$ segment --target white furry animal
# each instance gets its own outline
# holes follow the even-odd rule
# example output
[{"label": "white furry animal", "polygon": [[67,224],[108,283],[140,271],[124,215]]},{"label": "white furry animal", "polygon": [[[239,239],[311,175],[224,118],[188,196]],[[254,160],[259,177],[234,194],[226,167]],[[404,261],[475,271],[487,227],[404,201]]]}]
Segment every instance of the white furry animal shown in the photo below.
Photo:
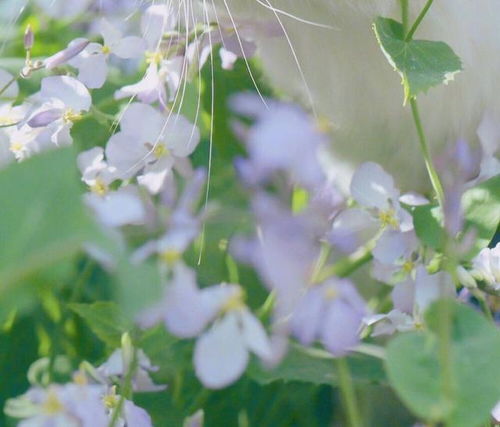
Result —
[{"label": "white furry animal", "polygon": [[[234,20],[280,20],[287,37],[257,39],[265,71],[273,85],[308,107],[311,100],[316,112],[327,117],[333,125],[333,150],[339,166],[349,164],[354,166],[362,161],[371,160],[381,163],[394,175],[403,189],[429,189],[429,181],[426,175],[410,110],[402,106],[403,93],[399,77],[388,63],[377,44],[372,28],[373,21],[379,15],[401,20],[400,0],[215,0],[220,13],[230,14]],[[476,130],[484,114],[489,113],[500,125],[500,0],[438,0],[432,6],[417,32],[414,38],[446,41],[462,59],[464,71],[455,76],[455,80],[448,85],[430,89],[428,94],[419,96],[418,100],[425,129],[433,155],[442,152],[444,144],[462,136],[475,144]],[[410,25],[425,4],[425,0],[410,0]],[[326,29],[304,21],[330,25],[334,29]],[[282,11],[270,11],[271,6]],[[348,180],[347,172],[341,178]]]}]

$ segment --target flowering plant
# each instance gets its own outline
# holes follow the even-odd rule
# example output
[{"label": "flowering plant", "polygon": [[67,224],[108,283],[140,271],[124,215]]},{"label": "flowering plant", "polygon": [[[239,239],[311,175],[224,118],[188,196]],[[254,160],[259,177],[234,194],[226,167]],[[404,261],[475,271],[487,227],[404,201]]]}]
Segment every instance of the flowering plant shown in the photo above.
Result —
[{"label": "flowering plant", "polygon": [[413,39],[433,3],[428,0],[410,28],[408,0],[400,0],[401,22],[380,16],[373,24],[373,39],[402,78],[404,102],[414,120],[422,157],[407,161],[423,163],[428,181],[407,189],[385,167],[367,158],[347,173],[335,152],[335,129],[325,125],[318,112],[285,99],[261,75],[258,41],[263,35],[270,40],[288,36],[276,23],[237,19],[204,1],[34,0],[19,8],[18,0],[5,0],[5,28],[0,47],[0,284],[0,370],[4,373],[0,395],[5,412],[0,425],[38,426],[305,425],[417,425],[476,426],[500,423],[500,329],[500,247],[498,228],[500,221],[500,124],[486,113],[477,131],[480,149],[473,149],[464,139],[452,143],[438,156],[431,155],[417,100],[422,93],[450,80],[462,67],[460,59],[446,43]]}]

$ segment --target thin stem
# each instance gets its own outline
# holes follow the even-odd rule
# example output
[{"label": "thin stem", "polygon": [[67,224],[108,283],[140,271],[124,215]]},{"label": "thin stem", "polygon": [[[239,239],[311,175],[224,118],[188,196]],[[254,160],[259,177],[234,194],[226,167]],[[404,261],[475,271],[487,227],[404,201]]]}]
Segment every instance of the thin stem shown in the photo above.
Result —
[{"label": "thin stem", "polygon": [[406,33],[405,41],[407,42],[412,40],[412,38],[420,24],[426,15],[432,4],[434,0],[428,0],[424,7],[416,19],[414,23],[407,34]]},{"label": "thin stem", "polygon": [[406,36],[408,30],[409,18],[409,9],[408,0],[400,0],[401,5],[402,17],[403,32]]},{"label": "thin stem", "polygon": [[353,427],[361,427],[362,425],[358,408],[356,396],[350,373],[349,367],[345,358],[336,358],[336,364],[340,390],[345,408],[348,426]]},{"label": "thin stem", "polygon": [[16,82],[18,78],[19,77],[15,76],[5,84],[0,90],[0,96],[15,82]]},{"label": "thin stem", "polygon": [[442,209],[444,205],[444,193],[443,188],[436,170],[433,164],[429,151],[427,142],[421,120],[416,99],[411,97],[410,103],[415,124],[419,139],[421,151],[424,158],[425,163],[428,174],[439,203]]},{"label": "thin stem", "polygon": [[114,409],[113,414],[108,427],[115,427],[122,412],[123,407],[126,398],[131,399],[132,397],[132,390],[133,392],[132,381],[134,376],[138,365],[137,350],[134,348],[132,359],[126,375],[123,382],[119,400],[115,408]]},{"label": "thin stem", "polygon": [[316,275],[315,279],[315,283],[320,283],[332,276],[342,277],[346,277],[370,261],[373,257],[371,253],[372,247],[367,247],[342,260],[341,260],[334,264],[325,268]]}]

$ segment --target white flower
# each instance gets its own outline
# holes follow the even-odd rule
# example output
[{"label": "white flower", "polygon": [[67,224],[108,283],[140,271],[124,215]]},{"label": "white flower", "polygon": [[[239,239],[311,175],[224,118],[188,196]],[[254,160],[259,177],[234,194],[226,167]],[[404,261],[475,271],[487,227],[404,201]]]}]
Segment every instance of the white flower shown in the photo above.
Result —
[{"label": "white flower", "polygon": [[[91,43],[75,58],[69,63],[79,70],[78,79],[84,83],[88,88],[100,88],[105,82],[108,72],[108,67],[107,63],[110,55],[112,54],[120,58],[126,59],[138,57],[142,55],[146,48],[145,41],[141,38],[133,36],[129,36],[123,37],[122,33],[110,24],[105,18],[100,21],[100,31],[105,44],[95,43]],[[78,42],[75,39],[74,43]]]},{"label": "white flower", "polygon": [[265,360],[272,357],[271,345],[263,327],[258,320],[241,301],[242,295],[241,289],[235,285],[218,285],[225,287],[225,292],[221,292],[218,296],[220,307],[220,316],[213,324],[210,329],[202,334],[196,342],[194,353],[194,361],[196,374],[205,387],[216,389],[226,387],[238,379],[243,373],[248,363],[250,351]]},{"label": "white flower", "polygon": [[379,230],[390,229],[405,232],[413,229],[413,222],[411,216],[399,203],[400,193],[394,184],[393,178],[377,164],[372,162],[366,162],[360,166],[353,176],[350,187],[351,195],[361,207],[348,209],[340,213],[334,220],[329,237],[330,241],[341,249],[348,251],[352,251],[375,235]]},{"label": "white flower", "polygon": [[473,261],[473,269],[471,273],[477,280],[481,280],[496,290],[500,290],[500,242],[493,248],[483,248]]},{"label": "white flower", "polygon": [[123,179],[130,178],[142,170],[140,182],[153,194],[158,193],[162,188],[168,173],[177,160],[185,158],[191,154],[199,142],[200,138],[199,130],[183,116],[175,114],[164,115],[149,105],[140,103],[133,103],[125,111],[120,121],[121,131],[113,135],[108,142],[106,148],[106,156],[110,165],[116,169],[119,177]]},{"label": "white flower", "polygon": [[26,124],[33,128],[43,128],[49,136],[51,141],[59,146],[71,144],[72,140],[69,132],[74,122],[80,120],[83,112],[89,111],[92,102],[90,94],[83,84],[74,78],[66,76],[53,76],[42,79],[40,95],[41,105],[30,116]]}]

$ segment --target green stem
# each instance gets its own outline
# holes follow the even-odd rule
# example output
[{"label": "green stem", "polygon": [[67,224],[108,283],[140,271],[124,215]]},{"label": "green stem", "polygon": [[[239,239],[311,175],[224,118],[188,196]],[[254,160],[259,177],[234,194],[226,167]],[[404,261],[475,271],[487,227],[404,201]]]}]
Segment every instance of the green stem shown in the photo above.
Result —
[{"label": "green stem", "polygon": [[131,399],[133,391],[132,384],[132,380],[135,374],[138,364],[137,351],[134,346],[133,356],[129,367],[126,375],[122,384],[119,401],[114,409],[113,414],[108,427],[115,427],[116,424],[121,415],[125,399]]},{"label": "green stem", "polygon": [[406,33],[405,41],[408,42],[412,40],[412,38],[420,24],[426,15],[432,4],[434,0],[428,0],[424,7],[420,13],[412,26],[407,34]]},{"label": "green stem", "polygon": [[427,142],[422,124],[416,99],[411,97],[410,102],[412,113],[419,139],[421,151],[424,158],[425,163],[428,174],[439,203],[442,209],[444,205],[444,193],[443,188],[436,170],[433,164],[429,151]]},{"label": "green stem", "polygon": [[347,423],[349,427],[361,427],[362,425],[359,411],[357,405],[357,401],[355,392],[346,358],[336,358],[336,364],[340,390],[345,408],[345,411],[347,419]]},{"label": "green stem", "polygon": [[315,276],[315,283],[320,283],[328,278],[333,276],[342,277],[346,277],[359,268],[370,261],[373,257],[371,252],[372,248],[371,247],[367,248],[363,248],[361,251],[357,252],[350,256],[332,265],[325,268],[319,273]]},{"label": "green stem", "polygon": [[409,13],[408,0],[400,0],[401,5],[402,17],[403,33],[407,35],[409,20]]}]

